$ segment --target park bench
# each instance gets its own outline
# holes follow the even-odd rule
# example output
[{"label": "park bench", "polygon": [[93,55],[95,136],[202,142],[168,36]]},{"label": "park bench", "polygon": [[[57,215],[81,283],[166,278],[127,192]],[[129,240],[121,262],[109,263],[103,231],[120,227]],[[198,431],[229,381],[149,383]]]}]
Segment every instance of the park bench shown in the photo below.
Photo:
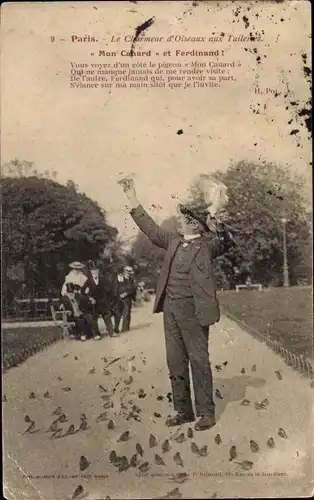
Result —
[{"label": "park bench", "polygon": [[63,332],[63,337],[68,336],[69,334],[69,327],[74,326],[74,322],[69,321],[69,316],[72,315],[72,311],[68,310],[66,310],[63,304],[57,304],[57,303],[53,301],[50,306],[50,309],[52,317],[54,322],[59,324],[61,321]]},{"label": "park bench", "polygon": [[254,289],[258,289],[260,292],[263,289],[262,284],[249,284],[251,285],[244,284],[240,284],[235,286],[237,292],[239,292],[240,289],[248,289],[246,290]]}]

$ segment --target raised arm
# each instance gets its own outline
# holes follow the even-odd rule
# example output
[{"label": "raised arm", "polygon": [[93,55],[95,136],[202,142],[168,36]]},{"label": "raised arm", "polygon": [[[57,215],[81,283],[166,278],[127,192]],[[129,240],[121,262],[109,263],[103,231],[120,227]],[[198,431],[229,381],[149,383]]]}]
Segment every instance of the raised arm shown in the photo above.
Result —
[{"label": "raised arm", "polygon": [[155,245],[164,249],[167,249],[171,238],[171,233],[163,229],[159,226],[156,223],[145,210],[138,200],[135,189],[133,183],[128,180],[123,184],[123,189],[126,195],[130,209],[130,214],[135,222],[139,228]]}]

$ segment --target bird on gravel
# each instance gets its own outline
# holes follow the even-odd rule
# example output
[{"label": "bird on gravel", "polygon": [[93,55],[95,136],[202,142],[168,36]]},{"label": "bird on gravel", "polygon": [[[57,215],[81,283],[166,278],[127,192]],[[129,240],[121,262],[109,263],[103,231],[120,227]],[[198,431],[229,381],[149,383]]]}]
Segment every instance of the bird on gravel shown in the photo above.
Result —
[{"label": "bird on gravel", "polygon": [[122,456],[120,459],[118,467],[118,471],[121,472],[123,472],[127,470],[130,466],[130,465],[126,456]]},{"label": "bird on gravel", "polygon": [[113,450],[112,450],[109,455],[109,459],[111,463],[115,465],[117,463],[118,457],[115,451]]},{"label": "bird on gravel", "polygon": [[234,460],[237,456],[237,452],[236,447],[234,444],[230,449],[229,453],[230,455],[229,461],[230,461]]},{"label": "bird on gravel", "polygon": [[245,470],[249,470],[252,469],[252,468],[254,464],[253,462],[246,460],[245,461],[239,462],[233,462],[236,463],[238,466],[239,464],[241,468]]},{"label": "bird on gravel", "polygon": [[278,370],[276,370],[275,373],[277,376],[278,380],[282,380],[283,378],[281,372]]},{"label": "bird on gravel", "polygon": [[138,393],[138,397],[141,398],[145,398],[146,396],[146,394],[144,390],[143,389],[139,389]]},{"label": "bird on gravel", "polygon": [[59,428],[61,429],[57,429],[51,436],[51,438],[61,438],[62,436],[63,429]]},{"label": "bird on gravel", "polygon": [[188,438],[193,438],[194,434],[193,435],[193,431],[191,427],[189,427],[187,433]]},{"label": "bird on gravel", "polygon": [[162,446],[161,447],[163,452],[168,452],[170,449],[170,444],[168,439],[166,439],[162,444]]},{"label": "bird on gravel", "polygon": [[65,436],[71,435],[75,434],[76,430],[75,431],[75,427],[74,425],[70,425],[68,429],[65,434]]},{"label": "bird on gravel", "polygon": [[259,451],[259,447],[257,443],[253,440],[250,440],[250,448],[252,452],[257,452]]},{"label": "bird on gravel", "polygon": [[283,438],[287,439],[288,437],[285,430],[283,428],[279,428],[278,432],[278,436],[282,437]]},{"label": "bird on gravel", "polygon": [[256,372],[256,364],[252,365],[251,371],[254,372]]},{"label": "bird on gravel", "polygon": [[24,434],[27,433],[33,433],[35,430],[35,422],[33,421],[32,420],[29,426],[24,432]]},{"label": "bird on gravel", "polygon": [[136,450],[138,454],[142,457],[143,457],[144,453],[142,446],[138,443],[136,445]]},{"label": "bird on gravel", "polygon": [[65,423],[68,422],[67,418],[65,414],[61,414],[60,417],[59,416],[57,420],[61,423]]},{"label": "bird on gravel", "polygon": [[115,429],[116,426],[113,420],[109,420],[108,425],[108,429],[111,430]]},{"label": "bird on gravel", "polygon": [[203,447],[199,449],[199,453],[198,454],[202,457],[207,456],[208,454],[208,446],[206,445],[204,446]]},{"label": "bird on gravel", "polygon": [[52,414],[53,415],[60,416],[63,412],[62,408],[60,406],[56,408]]},{"label": "bird on gravel", "polygon": [[223,442],[222,441],[220,434],[217,434],[214,439],[215,443],[218,445],[219,445]]},{"label": "bird on gravel", "polygon": [[271,437],[270,437],[267,442],[267,446],[270,448],[274,448],[275,446],[275,442],[273,438]]},{"label": "bird on gravel", "polygon": [[181,456],[179,452],[178,452],[174,455],[173,459],[176,464],[182,467],[184,466],[184,464]]},{"label": "bird on gravel", "polygon": [[149,439],[149,445],[151,448],[157,446],[158,444],[156,437],[152,434],[150,434]]},{"label": "bird on gravel", "polygon": [[29,395],[29,399],[35,399],[36,397],[34,392],[31,392]]},{"label": "bird on gravel", "polygon": [[219,399],[223,399],[223,397],[219,390],[220,389],[216,389],[215,393],[216,395]]},{"label": "bird on gravel", "polygon": [[88,424],[86,416],[84,414],[80,417],[81,421],[78,431],[79,430],[86,430],[88,426]]},{"label": "bird on gravel", "polygon": [[59,420],[55,420],[54,423],[53,421],[50,427],[46,432],[55,432],[58,428]]},{"label": "bird on gravel", "polygon": [[267,398],[263,399],[265,400],[262,400],[260,404],[265,407],[266,406],[270,405],[269,404],[269,402]]},{"label": "bird on gravel", "polygon": [[88,459],[84,456],[81,456],[79,464],[80,470],[82,471],[89,467],[90,463]]},{"label": "bird on gravel", "polygon": [[72,496],[72,500],[76,499],[79,496],[83,494],[84,490],[83,486],[81,485],[79,485],[75,490]]},{"label": "bird on gravel", "polygon": [[150,465],[148,461],[145,462],[139,466],[139,468],[140,472],[145,473],[150,469]]},{"label": "bird on gravel", "polygon": [[118,442],[123,442],[128,441],[128,440],[130,436],[130,431],[126,431],[119,437]]},{"label": "bird on gravel", "polygon": [[137,467],[138,463],[138,456],[139,455],[135,454],[131,457],[130,462],[130,466],[133,467]]},{"label": "bird on gravel", "polygon": [[256,402],[254,404],[256,410],[264,410],[266,409],[265,406],[260,403]]},{"label": "bird on gravel", "polygon": [[242,406],[250,406],[251,402],[249,401],[251,400],[245,399],[240,403]]},{"label": "bird on gravel", "polygon": [[199,449],[195,442],[191,442],[191,449],[192,453],[198,454],[199,453]]},{"label": "bird on gravel", "polygon": [[175,439],[175,441],[180,444],[184,442],[185,441],[185,437],[184,433],[179,434]]},{"label": "bird on gravel", "polygon": [[154,460],[157,465],[166,465],[163,459],[157,454],[155,454]]}]

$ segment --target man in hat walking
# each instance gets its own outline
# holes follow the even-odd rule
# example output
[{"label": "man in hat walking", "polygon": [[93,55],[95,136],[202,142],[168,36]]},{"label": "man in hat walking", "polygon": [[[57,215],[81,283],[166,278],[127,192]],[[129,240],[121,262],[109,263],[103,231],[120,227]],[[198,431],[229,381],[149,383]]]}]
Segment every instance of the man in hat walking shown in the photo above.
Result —
[{"label": "man in hat walking", "polygon": [[119,332],[120,322],[122,316],[122,332],[130,331],[131,318],[132,302],[136,300],[136,285],[134,281],[133,276],[134,272],[132,266],[125,266],[122,273],[119,273],[117,277],[118,281],[119,293],[120,301],[117,307],[115,317],[115,329],[117,333]]},{"label": "man in hat walking", "polygon": [[211,367],[208,354],[209,327],[220,320],[219,305],[216,296],[216,286],[213,271],[213,259],[227,251],[235,244],[231,234],[225,229],[224,225],[215,219],[216,214],[225,206],[228,200],[224,186],[218,185],[212,191],[209,211],[194,210],[187,206],[179,206],[178,222],[179,233],[176,237],[159,227],[148,214],[138,200],[132,180],[127,180],[125,183],[121,182],[131,210],[131,215],[138,226],[151,240],[154,244],[166,250],[165,258],[158,278],[154,310],[155,314],[163,311],[167,362],[170,374],[174,406],[177,413],[166,421],[166,425],[174,426],[195,420],[190,391],[189,362],[191,366],[195,398],[196,413],[199,418],[194,428],[199,431],[209,429],[215,425],[215,405],[213,395],[213,383]]}]

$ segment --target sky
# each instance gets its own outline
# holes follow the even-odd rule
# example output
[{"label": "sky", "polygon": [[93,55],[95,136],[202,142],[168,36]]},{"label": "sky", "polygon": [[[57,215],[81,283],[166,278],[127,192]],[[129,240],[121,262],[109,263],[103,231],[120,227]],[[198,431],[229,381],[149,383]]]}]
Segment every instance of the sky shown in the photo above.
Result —
[{"label": "sky", "polygon": [[[16,158],[33,162],[39,171],[56,171],[59,183],[71,179],[87,194],[107,210],[109,220],[125,238],[133,237],[136,229],[125,207],[126,201],[117,180],[121,172],[134,174],[138,197],[158,222],[175,212],[175,196],[183,196],[195,175],[224,169],[240,160],[274,162],[306,177],[311,185],[311,145],[306,127],[290,102],[295,101],[301,110],[309,98],[309,85],[304,73],[304,66],[311,60],[310,43],[310,2],[292,1],[281,4],[265,2],[202,2],[194,8],[191,2],[117,2],[33,3],[5,4],[2,9],[1,146],[1,164]],[[112,48],[111,36],[134,34],[135,27],[153,16],[154,22],[147,32],[150,36],[166,36],[173,33],[188,36],[197,36],[224,33],[247,36],[249,32],[262,34],[262,43],[224,43],[225,60],[240,62],[242,67],[235,70],[236,81],[224,83],[220,88],[187,90],[163,88],[133,89],[69,89],[69,70],[71,62],[81,63],[95,61],[90,52],[102,48]],[[71,35],[91,35],[103,40],[101,44],[71,43]],[[137,49],[146,50],[145,42],[140,42]],[[298,129],[298,134],[290,135],[292,129]],[[256,95],[257,84],[263,93]],[[185,50],[188,46],[181,43],[178,47]],[[51,35],[57,40],[52,44]]]}]

